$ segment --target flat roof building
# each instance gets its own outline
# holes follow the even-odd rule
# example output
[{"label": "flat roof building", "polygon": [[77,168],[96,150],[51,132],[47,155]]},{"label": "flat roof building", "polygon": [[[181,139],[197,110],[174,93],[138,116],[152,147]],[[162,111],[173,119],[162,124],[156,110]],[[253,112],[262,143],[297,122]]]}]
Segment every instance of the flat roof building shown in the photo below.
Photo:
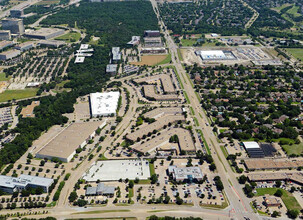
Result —
[{"label": "flat roof building", "polygon": [[113,186],[107,186],[103,183],[97,183],[99,184],[95,187],[87,187],[86,190],[85,195],[88,196],[97,196],[101,195],[104,196],[113,197],[115,192],[115,187]]},{"label": "flat roof building", "polygon": [[146,48],[142,48],[141,51],[142,54],[155,54],[166,53],[166,48],[164,47],[150,47]]},{"label": "flat roof building", "polygon": [[113,61],[117,61],[121,60],[121,56],[120,47],[113,47],[112,50]]},{"label": "flat roof building", "polygon": [[202,181],[203,177],[203,175],[201,169],[198,167],[191,167],[179,168],[176,166],[169,166],[168,171],[169,175],[171,175],[175,181],[180,182],[187,181],[191,182],[196,181]]},{"label": "flat roof building", "polygon": [[303,185],[303,174],[299,172],[287,172],[283,173],[279,172],[268,172],[266,173],[249,173],[247,176],[250,181],[257,182],[275,181],[279,180],[280,181],[290,181],[295,182],[298,184]]},{"label": "flat roof building", "polygon": [[140,152],[144,154],[147,153],[151,153],[155,151],[164,150],[163,146],[169,143],[169,139],[174,135],[177,135],[178,137],[179,152],[183,151],[189,154],[196,152],[196,149],[194,143],[192,139],[191,134],[188,130],[181,128],[173,128],[164,131],[159,135],[155,137],[150,139],[149,141],[145,141],[144,143],[135,143],[137,144],[131,146],[136,152]]},{"label": "flat roof building", "polygon": [[63,41],[55,40],[43,40],[39,41],[37,45],[42,46],[50,47],[54,47],[57,48],[61,46],[65,45],[67,44]]},{"label": "flat roof building", "polygon": [[0,30],[0,40],[10,40],[11,38],[11,34],[10,30]]},{"label": "flat roof building", "polygon": [[95,136],[95,132],[99,127],[103,127],[106,122],[94,121],[92,122],[84,122],[74,123],[70,125],[63,130],[54,138],[39,151],[36,155],[37,158],[46,158],[48,159],[57,158],[64,162],[69,162],[73,157],[76,153],[76,148],[82,148],[86,145],[88,140],[89,140]]},{"label": "flat roof building", "polygon": [[260,170],[265,169],[263,170],[270,169],[289,169],[294,168],[303,167],[303,160],[301,159],[285,159],[287,158],[275,159],[259,158],[257,159],[245,159],[244,161],[246,166],[248,170]]},{"label": "flat roof building", "polygon": [[22,52],[30,49],[34,47],[34,45],[35,47],[34,42],[32,42],[28,41],[30,42],[25,42],[17,45],[16,44],[15,49],[20,50]]},{"label": "flat roof building", "polygon": [[23,9],[13,9],[11,10],[10,11],[10,17],[17,18],[22,18],[20,17],[24,16],[24,12]]},{"label": "flat roof building", "polygon": [[11,50],[0,53],[0,60],[6,60],[11,59],[15,57],[16,57],[22,53],[18,50],[12,49],[14,50]]},{"label": "flat roof building", "polygon": [[0,44],[0,50],[2,50],[6,48],[14,45],[15,43],[13,41],[9,41],[3,40],[5,41],[1,41]]},{"label": "flat roof building", "polygon": [[243,142],[243,144],[246,150],[249,155],[249,157],[254,158],[261,158],[265,157],[265,155],[262,149],[258,143],[256,142]]},{"label": "flat roof building", "polygon": [[92,117],[116,115],[116,111],[118,106],[119,96],[120,98],[120,92],[118,91],[111,91],[113,92],[95,93],[91,93],[90,96],[90,101],[91,113]]},{"label": "flat roof building", "polygon": [[163,88],[163,90],[165,94],[169,94],[176,93],[176,91],[174,86],[172,82],[171,76],[167,74],[156,74],[158,75],[148,76],[150,77],[139,78],[134,80],[135,82],[140,84],[141,83],[149,83],[153,84],[159,80],[160,80],[161,84]]},{"label": "flat roof building", "polygon": [[7,18],[2,20],[2,29],[5,30],[10,30],[11,32],[11,34],[16,34],[20,35],[24,34],[24,28],[23,21],[22,19],[12,18]]},{"label": "flat roof building", "polygon": [[176,101],[180,100],[179,96],[176,94],[160,94],[156,93],[154,85],[143,85],[143,88],[144,96],[149,99],[153,101]]},{"label": "flat roof building", "polygon": [[133,159],[135,160],[116,160],[98,161],[93,164],[89,169],[89,170],[84,173],[83,179],[89,182],[104,181],[118,181],[119,179],[126,180],[124,179],[134,180],[137,178],[141,180],[147,180],[150,176],[149,162],[146,160]]},{"label": "flat roof building", "polygon": [[144,36],[147,37],[160,37],[160,31],[158,30],[145,30],[144,32]]},{"label": "flat roof building", "polygon": [[40,187],[47,193],[49,189],[49,187],[53,184],[54,180],[52,179],[33,176],[21,174],[20,177],[12,177],[0,175],[0,189],[4,192],[11,193],[25,189],[29,188],[29,187],[33,188],[37,188]]},{"label": "flat roof building", "polygon": [[156,108],[144,114],[144,117],[149,118],[154,118],[156,119],[165,115],[179,115],[183,113],[183,111],[181,107],[166,107],[162,108]]},{"label": "flat roof building", "polygon": [[117,73],[117,69],[118,65],[116,64],[108,64],[106,67],[106,73],[108,73],[112,75],[113,76],[115,76]]},{"label": "flat roof building", "polygon": [[62,29],[54,28],[40,28],[42,29],[35,30],[31,30],[26,33],[25,34],[26,37],[38,39],[42,39],[46,40],[57,37],[58,36],[62,35],[66,32]]},{"label": "flat roof building", "polygon": [[75,62],[73,63],[83,63],[85,59],[85,57],[81,57],[77,56],[75,59]]},{"label": "flat roof building", "polygon": [[147,47],[161,47],[163,46],[162,42],[161,37],[145,37],[144,40],[144,46]]},{"label": "flat roof building", "polygon": [[271,196],[267,197],[265,199],[265,205],[268,207],[277,207],[281,205],[281,204],[280,200],[275,197]]}]

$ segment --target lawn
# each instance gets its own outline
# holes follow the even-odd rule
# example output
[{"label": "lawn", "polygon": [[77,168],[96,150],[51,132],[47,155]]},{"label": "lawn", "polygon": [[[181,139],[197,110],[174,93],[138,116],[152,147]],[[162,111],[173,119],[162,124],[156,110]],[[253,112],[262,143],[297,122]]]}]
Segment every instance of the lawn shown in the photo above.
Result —
[{"label": "lawn", "polygon": [[124,209],[120,210],[102,210],[90,211],[84,212],[72,213],[73,214],[77,214],[75,215],[80,214],[93,214],[106,213],[110,213],[125,212],[130,212],[130,210]]},{"label": "lawn", "polygon": [[57,40],[61,40],[65,41],[69,43],[77,42],[80,39],[81,35],[80,33],[76,32],[71,32],[69,33],[68,33],[59,37],[55,38]]},{"label": "lawn", "polygon": [[201,130],[199,129],[195,130],[200,134],[203,140],[204,144],[206,148],[207,153],[210,155],[211,155],[211,152],[207,143],[205,139]]},{"label": "lawn", "polygon": [[172,58],[171,60],[171,54],[169,53],[166,57],[165,59],[155,65],[163,65],[171,62]]},{"label": "lawn", "polygon": [[6,77],[5,73],[0,73],[0,81],[6,81],[10,79]]},{"label": "lawn", "polygon": [[61,1],[57,0],[43,0],[35,4],[38,5],[46,5],[57,4]]},{"label": "lawn", "polygon": [[196,117],[193,118],[193,119],[195,123],[196,126],[200,126],[198,121]]},{"label": "lawn", "polygon": [[286,14],[290,14],[294,16],[294,17],[298,17],[301,16],[298,12],[299,6],[294,6],[286,12],[288,13]]},{"label": "lawn", "polygon": [[286,51],[292,55],[292,56],[301,61],[303,61],[303,48],[286,48]]},{"label": "lawn", "polygon": [[196,43],[196,39],[183,39],[182,37],[181,42],[182,46],[192,46]]},{"label": "lawn", "polygon": [[278,7],[272,8],[272,10],[274,10],[278,12],[279,12],[283,9],[291,5],[292,4],[284,4]]},{"label": "lawn", "polygon": [[177,51],[179,60],[182,61],[183,59],[181,51],[182,50],[178,48]]},{"label": "lawn", "polygon": [[185,98],[188,104],[190,104],[190,101],[188,96],[186,92],[184,91],[183,91]]},{"label": "lawn", "polygon": [[15,100],[27,98],[36,96],[38,89],[34,88],[36,89],[32,89],[16,90],[6,90],[2,93],[0,95],[0,102],[4,102],[15,99]]},{"label": "lawn", "polygon": [[[281,189],[283,193],[282,197],[281,197],[287,209],[294,210],[292,209],[301,210],[301,206],[300,205],[294,196],[289,192],[283,189]],[[277,190],[277,188],[259,188],[255,190],[257,191],[256,197],[257,196],[264,196],[265,194],[274,195]]]},{"label": "lawn", "polygon": [[282,145],[282,148],[286,151],[287,155],[293,155],[291,154],[299,155],[303,153],[303,143],[299,143],[301,144],[286,145]]}]

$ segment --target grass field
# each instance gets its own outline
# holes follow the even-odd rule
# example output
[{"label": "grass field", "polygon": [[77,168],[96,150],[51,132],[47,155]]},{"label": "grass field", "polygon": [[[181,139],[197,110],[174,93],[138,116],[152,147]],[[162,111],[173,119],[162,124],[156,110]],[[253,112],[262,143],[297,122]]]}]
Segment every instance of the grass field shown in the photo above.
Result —
[{"label": "grass field", "polygon": [[[171,60],[171,55],[170,54],[168,55],[146,55],[141,57],[141,61],[139,62],[133,62],[130,64],[137,65],[148,65],[150,66],[159,65],[159,63],[160,63],[164,64],[162,63],[166,62],[168,58],[167,57],[169,56]],[[170,60],[168,61],[169,63],[170,61]]]},{"label": "grass field", "polygon": [[36,96],[38,89],[25,89],[23,90],[7,90],[0,94],[0,102],[4,102],[15,99],[18,100],[18,99],[22,99]]},{"label": "grass field", "polygon": [[7,81],[9,78],[6,77],[5,73],[0,73],[0,81]]},{"label": "grass field", "polygon": [[57,0],[43,0],[35,4],[38,5],[46,5],[57,4],[61,1]]},{"label": "grass field", "polygon": [[182,37],[181,42],[182,46],[192,46],[196,43],[196,39],[183,39]]},{"label": "grass field", "polygon": [[300,15],[298,12],[299,7],[298,6],[294,6],[286,12],[288,13],[286,14],[290,14],[294,16],[295,17],[299,17]]},{"label": "grass field", "polygon": [[[292,209],[301,210],[301,206],[300,205],[294,196],[289,192],[283,189],[281,189],[283,193],[282,198],[284,205],[285,203],[286,208],[292,210]],[[256,188],[257,194],[255,195],[259,196],[263,196],[267,194],[272,195],[274,195],[277,190],[277,188],[258,188],[257,190]]]},{"label": "grass field", "polygon": [[279,12],[283,9],[291,5],[292,4],[284,4],[278,7],[272,8],[272,10]]},{"label": "grass field", "polygon": [[292,56],[301,61],[303,61],[303,48],[286,48],[286,51],[292,55]]},{"label": "grass field", "polygon": [[68,42],[66,43],[71,43],[76,42],[80,39],[81,35],[80,33],[76,32],[72,32],[68,33],[59,37],[55,38],[57,40],[62,40]]},{"label": "grass field", "polygon": [[299,143],[301,144],[285,145],[282,146],[282,147],[286,152],[289,155],[294,154],[299,155],[303,153],[303,143]]},{"label": "grass field", "polygon": [[166,57],[165,59],[155,65],[163,65],[171,62],[172,58],[171,60],[171,54],[169,53]]}]

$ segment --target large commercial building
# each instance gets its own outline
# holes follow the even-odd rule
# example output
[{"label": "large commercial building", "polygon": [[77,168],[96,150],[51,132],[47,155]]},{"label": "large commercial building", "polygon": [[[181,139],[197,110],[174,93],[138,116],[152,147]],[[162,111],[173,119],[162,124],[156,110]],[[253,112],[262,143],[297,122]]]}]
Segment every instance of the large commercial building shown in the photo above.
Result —
[{"label": "large commercial building", "polygon": [[42,40],[38,42],[37,45],[38,46],[53,47],[57,48],[61,46],[66,45],[67,44],[63,41],[55,40]]},{"label": "large commercial building", "polygon": [[289,173],[287,172],[283,173],[279,172],[268,172],[266,173],[251,173],[247,175],[248,179],[251,181],[255,182],[278,181],[291,181],[301,185],[303,185],[303,174],[299,172],[293,172]]},{"label": "large commercial building", "polygon": [[159,54],[166,53],[166,49],[163,47],[150,47],[146,48],[142,48],[141,51],[142,54]]},{"label": "large commercial building", "polygon": [[136,159],[134,160],[117,160],[99,161],[95,162],[83,176],[83,179],[89,182],[104,181],[117,181],[121,179],[123,180],[127,179],[131,180],[135,180],[137,178],[141,180],[147,180],[150,176],[149,162],[146,160],[142,160]]},{"label": "large commercial building", "polygon": [[144,96],[148,99],[154,101],[179,101],[180,99],[178,95],[176,94],[162,94],[156,93],[154,85],[144,85],[143,88]]},{"label": "large commercial building", "polygon": [[18,50],[10,50],[8,51],[7,51],[0,53],[0,60],[6,60],[11,59],[15,57],[16,57],[22,53]]},{"label": "large commercial building", "polygon": [[25,36],[30,38],[41,39],[47,40],[64,34],[66,32],[62,29],[54,28],[42,28],[38,30],[32,30],[26,33]]},{"label": "large commercial building", "polygon": [[74,123],[69,126],[63,130],[53,139],[40,150],[36,155],[37,158],[49,158],[47,159],[57,158],[64,162],[69,162],[73,157],[76,153],[76,148],[82,148],[86,145],[89,140],[95,136],[95,131],[100,127],[104,127],[105,123],[104,121],[102,125],[100,121],[95,121],[93,122]]},{"label": "large commercial building", "polygon": [[92,117],[107,116],[116,115],[116,111],[118,106],[119,96],[120,98],[120,92],[116,91],[111,91],[113,92],[97,93],[91,93],[90,96],[90,101],[91,113]]},{"label": "large commercial building", "polygon": [[132,40],[127,43],[129,45],[133,45],[131,46],[138,45],[140,42],[140,36],[132,36]]},{"label": "large commercial building", "polygon": [[11,193],[25,189],[30,188],[36,188],[40,187],[41,188],[47,193],[49,189],[49,187],[53,184],[54,180],[53,179],[45,178],[35,176],[25,175],[23,174],[19,176],[21,177],[12,177],[0,175],[0,190],[4,192]]},{"label": "large commercial building", "polygon": [[1,41],[0,44],[0,50],[2,50],[6,48],[7,47],[9,47],[15,44],[14,43],[13,41],[9,41],[3,40],[5,41]]},{"label": "large commercial building", "polygon": [[154,118],[156,119],[161,117],[165,115],[179,115],[183,113],[183,109],[180,107],[166,107],[164,108],[156,108],[144,114],[144,117],[149,118]]},{"label": "large commercial building", "polygon": [[236,59],[232,52],[228,51],[216,50],[210,50],[204,51],[201,50],[194,52],[203,59],[202,60],[206,61],[217,60],[231,60]]},{"label": "large commercial building", "polygon": [[116,64],[108,64],[106,68],[106,73],[112,74],[111,75],[111,76],[115,76],[117,73],[117,69],[118,65]]},{"label": "large commercial building", "polygon": [[144,37],[160,37],[160,31],[156,30],[148,30],[144,31]]},{"label": "large commercial building", "polygon": [[169,148],[169,149],[163,147],[168,145],[169,144],[169,140],[172,136],[177,135],[178,137],[179,152],[183,151],[187,153],[188,154],[192,154],[196,152],[196,150],[191,134],[188,130],[181,128],[173,128],[164,131],[159,135],[149,140],[144,142],[145,143],[138,143],[132,146],[133,149],[137,152],[144,153],[142,154],[148,153],[152,153],[156,151],[167,150],[172,150],[176,151],[176,149]]},{"label": "large commercial building", "polygon": [[261,158],[265,157],[265,155],[259,144],[256,142],[243,142],[243,144],[246,150],[249,155],[249,157],[254,158]]},{"label": "large commercial building", "polygon": [[16,44],[15,49],[20,50],[22,52],[30,49],[34,47],[35,46],[34,42],[30,41],[29,42],[25,42],[17,45]]},{"label": "large commercial building", "polygon": [[147,47],[161,47],[163,46],[162,42],[161,37],[145,37],[144,40],[144,46]]},{"label": "large commercial building", "polygon": [[2,20],[2,29],[5,30],[10,30],[11,32],[11,34],[16,34],[20,35],[24,34],[24,28],[23,21],[22,19],[12,18],[7,18]]},{"label": "large commercial building", "polygon": [[169,166],[168,171],[169,175],[171,175],[175,181],[180,182],[186,181],[190,182],[197,181],[202,181],[203,177],[203,175],[201,169],[198,167],[193,167],[179,168],[176,166]]},{"label": "large commercial building", "polygon": [[0,30],[0,40],[10,40],[11,38],[11,34],[10,30]]},{"label": "large commercial building", "polygon": [[165,94],[169,94],[176,93],[176,91],[171,79],[170,75],[166,74],[156,74],[158,75],[148,76],[150,77],[139,78],[134,80],[135,82],[140,84],[143,83],[148,83],[153,84],[157,83],[158,80],[160,80],[163,90]]},{"label": "large commercial building", "polygon": [[256,159],[255,158],[253,159],[245,159],[244,161],[246,166],[248,170],[261,170],[278,169],[296,169],[299,167],[303,167],[303,160],[301,159],[285,159],[287,158],[275,159],[260,158]]}]

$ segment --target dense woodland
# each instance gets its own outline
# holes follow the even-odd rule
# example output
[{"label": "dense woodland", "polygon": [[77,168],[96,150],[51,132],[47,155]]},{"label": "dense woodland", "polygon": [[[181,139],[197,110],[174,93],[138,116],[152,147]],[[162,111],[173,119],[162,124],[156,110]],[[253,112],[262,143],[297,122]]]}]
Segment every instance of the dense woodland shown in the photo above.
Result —
[{"label": "dense woodland", "polygon": [[[87,36],[83,42],[88,42],[92,35],[100,37],[100,41],[98,45],[93,46],[95,50],[93,56],[86,59],[83,64],[74,64],[73,59],[68,68],[68,75],[69,83],[65,84],[65,87],[73,88],[71,92],[65,92],[52,96],[48,96],[40,98],[40,106],[36,107],[34,111],[36,116],[35,118],[20,118],[19,123],[15,129],[11,130],[12,133],[18,133],[17,137],[0,151],[0,169],[4,164],[13,163],[31,146],[33,141],[39,137],[43,131],[45,131],[55,124],[63,124],[67,122],[67,118],[61,114],[73,112],[73,105],[76,101],[77,97],[93,92],[100,91],[111,76],[105,73],[105,68],[109,61],[109,53],[112,46],[123,46],[130,40],[132,35],[142,35],[144,30],[149,29],[158,29],[157,20],[152,8],[150,2],[140,2],[87,3],[83,3],[78,7],[72,7],[56,14],[44,21],[44,24],[68,24],[73,27],[76,23],[79,28],[86,30]],[[22,106],[30,104],[32,100],[18,102],[20,110]],[[79,45],[74,45],[74,49],[78,49]]]}]

